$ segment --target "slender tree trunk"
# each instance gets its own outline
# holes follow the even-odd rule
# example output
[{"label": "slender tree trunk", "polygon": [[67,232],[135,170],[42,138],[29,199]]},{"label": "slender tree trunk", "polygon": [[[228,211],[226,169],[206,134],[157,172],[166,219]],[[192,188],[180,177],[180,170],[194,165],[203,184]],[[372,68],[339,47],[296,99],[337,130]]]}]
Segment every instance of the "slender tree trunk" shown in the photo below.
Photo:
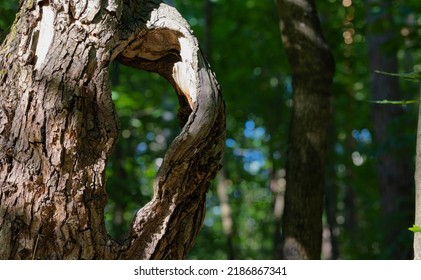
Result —
[{"label": "slender tree trunk", "polygon": [[270,186],[272,192],[274,197],[273,209],[274,225],[275,229],[273,238],[274,246],[274,258],[278,259],[282,258],[282,248],[283,244],[282,237],[282,220],[285,204],[285,188],[286,184],[285,175],[285,170],[275,170],[275,166],[273,165],[271,173]]},{"label": "slender tree trunk", "polygon": [[[223,233],[226,240],[226,249],[227,259],[232,260],[236,258],[236,253],[233,238],[234,233],[233,224],[233,219],[229,197],[228,191],[228,187],[226,173],[223,167],[217,176],[217,194],[219,199],[221,211],[221,216]],[[204,33],[203,40],[203,50],[209,61],[212,62],[212,20],[213,16],[212,11],[212,0],[204,0],[203,5],[204,17],[205,21],[203,29]]]},{"label": "slender tree trunk", "polygon": [[[325,212],[325,225],[323,242],[322,249],[322,258],[329,259],[339,259],[339,248],[336,233],[338,224],[336,220],[338,213],[337,209],[338,201],[338,191],[339,187],[335,180],[336,176],[335,164],[327,164],[326,175],[327,179],[325,185],[325,195],[324,200]],[[334,148],[337,134],[335,129],[333,123],[331,123],[328,130],[328,151],[327,162],[335,162],[334,155],[335,155]],[[332,115],[336,115],[334,114],[335,108],[332,108]],[[328,237],[325,236],[325,231],[329,232],[328,233]]]},{"label": "slender tree trunk", "polygon": [[[418,121],[417,133],[416,154],[415,177],[415,184],[416,188],[415,193],[415,225],[421,226],[421,84],[420,86],[419,98]],[[414,241],[413,245],[414,251],[414,260],[421,260],[421,232],[415,232],[414,235]]]},{"label": "slender tree trunk", "polygon": [[[413,222],[413,204],[411,199],[413,192],[413,170],[410,166],[410,154],[406,145],[391,143],[399,140],[396,138],[404,132],[399,129],[398,118],[404,114],[402,107],[394,105],[374,104],[372,110],[375,146],[379,148],[376,155],[376,165],[378,181],[380,186],[380,198],[384,237],[382,244],[383,249],[390,252],[388,258],[397,259],[408,258],[412,255],[406,250],[401,249],[404,244],[398,243],[406,233],[408,226]],[[371,91],[373,100],[401,100],[401,97],[398,78],[386,75],[375,73],[376,70],[392,73],[398,73],[397,49],[398,51],[396,28],[393,28],[392,6],[393,0],[367,0],[367,14],[369,27],[367,36],[370,71]]]},{"label": "slender tree trunk", "polygon": [[[210,181],[219,169],[224,145],[225,131],[224,106],[215,77],[202,57],[196,40],[188,26],[176,10],[158,1],[144,0],[120,1],[81,0],[48,2],[23,0],[16,22],[0,50],[0,245],[0,259],[182,259],[192,246],[201,226],[205,212],[205,197]],[[113,59],[139,69],[157,72],[166,78],[176,89],[180,102],[179,118],[183,128],[168,150],[154,183],[154,198],[136,214],[127,240],[120,245],[109,238],[104,225],[104,208],[107,201],[105,190],[104,172],[108,156],[117,139],[118,127],[109,87],[108,66]]]},{"label": "slender tree trunk", "polygon": [[333,58],[323,36],[314,1],[310,0],[276,0],[280,19],[281,35],[292,72],[293,82],[294,105],[290,127],[288,147],[288,157],[286,171],[286,178],[287,182],[283,226],[283,258],[288,259],[320,259],[321,253],[324,173],[326,153],[327,131],[330,121],[330,105],[332,78],[334,71],[334,63]]},{"label": "slender tree trunk", "polygon": [[234,230],[233,229],[233,220],[229,197],[227,189],[228,189],[227,179],[224,171],[222,170],[217,177],[217,192],[220,203],[221,211],[221,217],[222,221],[223,231],[226,241],[226,250],[228,259],[232,260],[236,258],[236,254],[233,239]]},{"label": "slender tree trunk", "polygon": [[337,227],[336,216],[337,218],[337,190],[338,186],[333,183],[328,181],[326,184],[325,191],[326,195],[325,196],[325,207],[326,223],[325,227],[329,234],[329,237],[327,242],[329,245],[328,259],[338,259],[339,255],[339,251],[337,238],[335,234]]},{"label": "slender tree trunk", "polygon": [[211,58],[212,50],[212,24],[213,12],[212,14],[213,9],[213,5],[211,0],[204,0],[204,16],[205,20],[204,29],[204,42],[203,47],[205,52],[208,57],[209,61],[212,62]]}]

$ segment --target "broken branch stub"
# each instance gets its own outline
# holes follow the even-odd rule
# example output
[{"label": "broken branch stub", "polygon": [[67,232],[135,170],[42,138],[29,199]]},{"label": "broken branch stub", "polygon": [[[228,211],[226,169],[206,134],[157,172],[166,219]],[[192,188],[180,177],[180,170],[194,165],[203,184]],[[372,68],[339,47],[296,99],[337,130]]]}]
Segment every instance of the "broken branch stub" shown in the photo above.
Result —
[{"label": "broken branch stub", "polygon": [[218,84],[199,48],[198,43],[187,23],[174,8],[161,3],[157,8],[151,11],[150,16],[144,27],[133,33],[122,47],[118,48],[116,58],[119,62],[139,69],[158,73],[170,82],[175,89],[180,103],[179,118],[182,130],[169,147],[154,183],[154,198],[139,211],[134,219],[130,235],[120,258],[163,259],[182,259],[192,246],[202,224],[205,211],[205,199],[209,184],[219,169],[225,142],[225,109]]}]

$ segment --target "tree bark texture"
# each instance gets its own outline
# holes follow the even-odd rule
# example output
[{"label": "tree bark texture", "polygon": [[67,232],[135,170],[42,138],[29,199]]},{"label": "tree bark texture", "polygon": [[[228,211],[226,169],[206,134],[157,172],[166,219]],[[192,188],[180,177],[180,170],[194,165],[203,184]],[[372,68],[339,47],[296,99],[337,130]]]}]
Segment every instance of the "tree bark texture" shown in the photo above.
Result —
[{"label": "tree bark texture", "polygon": [[[372,110],[374,141],[378,150],[376,154],[376,166],[380,192],[381,211],[384,236],[382,247],[390,252],[388,258],[397,259],[405,259],[413,256],[409,248],[403,249],[404,244],[400,243],[403,237],[407,235],[407,229],[413,221],[413,169],[409,166],[411,161],[409,148],[401,144],[394,144],[393,141],[398,141],[397,136],[402,135],[403,131],[397,122],[404,112],[401,106],[382,104],[372,104]],[[392,9],[393,1],[367,0],[368,31],[367,35],[371,94],[373,100],[402,100],[398,78],[387,75],[377,73],[374,71],[381,71],[392,73],[398,73],[397,44],[397,35],[393,24]],[[387,226],[393,223],[393,227]],[[394,222],[390,223],[391,218]]]},{"label": "tree bark texture", "polygon": [[[89,0],[22,1],[16,21],[0,50],[0,259],[184,259],[199,232],[205,213],[205,196],[210,182],[220,167],[225,135],[225,121],[224,106],[216,79],[201,54],[197,42],[188,25],[174,8],[154,0],[111,1]],[[144,70],[157,72],[166,78],[175,88],[180,101],[179,117],[182,129],[169,148],[154,182],[154,198],[136,213],[127,239],[121,245],[109,238],[104,225],[104,210],[107,200],[105,189],[104,172],[108,156],[117,139],[118,123],[110,92],[108,66],[114,60]]]},{"label": "tree bark texture", "polygon": [[293,93],[294,102],[288,142],[288,157],[286,169],[286,184],[285,205],[282,230],[283,238],[283,259],[320,259],[321,251],[324,172],[326,153],[327,131],[330,121],[330,106],[332,78],[334,71],[334,60],[323,36],[314,1],[308,0],[276,0],[280,22],[281,35],[292,73]]}]

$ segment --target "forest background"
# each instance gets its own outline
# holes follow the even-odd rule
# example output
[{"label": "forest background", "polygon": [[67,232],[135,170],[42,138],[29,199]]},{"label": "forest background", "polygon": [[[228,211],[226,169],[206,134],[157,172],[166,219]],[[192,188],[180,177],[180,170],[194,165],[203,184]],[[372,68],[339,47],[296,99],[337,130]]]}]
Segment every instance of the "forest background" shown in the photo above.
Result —
[{"label": "forest background", "polygon": [[[413,233],[407,229],[414,223],[414,184],[413,180],[418,107],[411,100],[418,100],[419,84],[383,75],[374,71],[390,71],[391,67],[381,68],[382,64],[372,60],[379,55],[379,61],[396,61],[393,72],[410,73],[421,60],[421,10],[418,0],[373,1],[353,0],[326,0],[316,2],[325,37],[334,55],[336,70],[333,87],[332,120],[329,131],[328,154],[326,170],[324,223],[322,259],[412,259]],[[195,246],[189,254],[189,259],[276,259],[280,241],[280,232],[284,199],[289,121],[293,106],[291,76],[280,36],[279,21],[274,1],[246,0],[177,0],[165,2],[176,7],[189,22],[216,74],[222,89],[227,109],[227,138],[223,167],[208,193],[206,219]],[[152,194],[152,182],[168,146],[179,131],[176,115],[177,100],[172,88],[157,75],[135,71],[114,63],[111,67],[113,96],[121,121],[121,136],[108,165],[107,178],[108,203],[106,221],[110,233],[117,238],[123,238],[140,200],[147,204]],[[5,36],[12,23],[19,4],[17,0],[3,0],[0,4],[0,37]],[[390,20],[380,25],[372,18],[386,13]],[[397,82],[397,90],[389,88],[389,81]],[[375,93],[393,91],[395,95],[376,95]],[[402,101],[406,104],[391,104],[383,100]],[[396,190],[384,188],[385,179]],[[375,38],[390,38],[379,45]],[[379,111],[386,113],[379,119],[376,115]],[[375,88],[378,77],[384,81]]]}]

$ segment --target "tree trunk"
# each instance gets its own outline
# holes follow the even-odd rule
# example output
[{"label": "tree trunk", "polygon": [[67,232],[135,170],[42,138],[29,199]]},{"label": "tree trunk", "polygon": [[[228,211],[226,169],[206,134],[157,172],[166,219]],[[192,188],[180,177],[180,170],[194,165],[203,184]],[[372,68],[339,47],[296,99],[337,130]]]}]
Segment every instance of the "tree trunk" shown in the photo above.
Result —
[{"label": "tree trunk", "polygon": [[334,63],[333,58],[323,36],[314,1],[310,0],[277,0],[278,13],[280,18],[281,35],[292,72],[293,94],[294,105],[290,127],[288,147],[288,157],[286,169],[286,183],[285,206],[283,222],[283,258],[288,259],[320,259],[321,251],[324,172],[326,153],[327,131],[330,121],[330,105],[332,78],[334,71]]},{"label": "tree trunk", "polygon": [[233,260],[236,259],[236,252],[233,239],[234,231],[232,212],[228,192],[228,184],[225,172],[222,170],[218,173],[217,180],[217,193],[220,203],[221,213],[222,227],[224,236],[226,240],[226,249],[227,259]]},{"label": "tree trunk", "polygon": [[[176,10],[158,1],[145,0],[119,1],[80,0],[47,2],[23,0],[17,19],[0,50],[0,220],[0,259],[182,259],[192,246],[201,226],[205,212],[205,196],[210,182],[220,167],[225,135],[225,121],[224,106],[217,83],[206,62],[202,57],[196,40],[188,26]],[[137,212],[127,239],[122,245],[110,239],[104,227],[104,209],[107,199],[105,189],[104,172],[108,156],[117,139],[118,123],[111,97],[108,74],[108,66],[113,59],[139,69],[157,72],[166,78],[176,89],[180,102],[179,118],[183,128],[168,150],[154,183],[154,198]]]},{"label": "tree trunk", "polygon": [[[416,186],[415,195],[415,225],[421,226],[421,86],[420,84],[419,98],[418,121],[417,134],[416,153],[415,176],[415,188]],[[414,232],[414,240],[413,244],[414,252],[414,260],[421,260],[421,232]]]},{"label": "tree trunk", "polygon": [[285,169],[277,170],[273,163],[270,178],[270,188],[272,192],[274,198],[273,207],[274,227],[275,227],[273,238],[273,246],[274,250],[273,255],[274,259],[279,259],[283,257],[282,252],[283,245],[282,234],[282,220],[285,204],[285,189],[286,185],[285,174]]},{"label": "tree trunk", "polygon": [[[387,258],[398,259],[410,258],[412,254],[407,250],[403,250],[404,244],[400,243],[403,237],[407,235],[407,229],[413,220],[413,205],[412,201],[413,189],[413,170],[410,166],[410,153],[405,145],[391,143],[399,141],[398,136],[403,135],[403,131],[399,128],[398,119],[405,113],[400,106],[384,104],[373,104],[372,111],[375,145],[378,149],[376,156],[376,165],[378,181],[380,186],[380,196],[381,210],[384,238],[382,245],[384,251],[389,251]],[[392,1],[367,0],[368,32],[367,36],[370,72],[371,91],[373,100],[401,100],[399,81],[397,77],[375,73],[376,70],[392,73],[398,73],[398,62],[396,54],[398,50],[396,28],[393,28]]]}]

